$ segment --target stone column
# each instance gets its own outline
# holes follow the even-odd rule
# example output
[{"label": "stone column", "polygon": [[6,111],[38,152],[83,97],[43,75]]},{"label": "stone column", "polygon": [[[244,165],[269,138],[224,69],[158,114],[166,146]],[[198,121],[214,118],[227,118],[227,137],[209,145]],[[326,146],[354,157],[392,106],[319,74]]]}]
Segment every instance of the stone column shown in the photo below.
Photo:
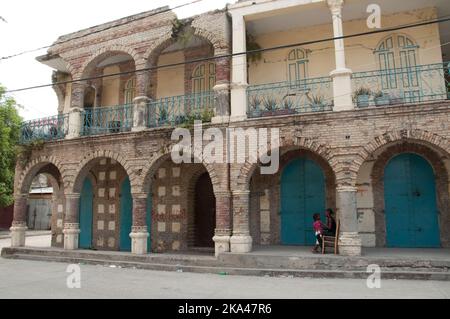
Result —
[{"label": "stone column", "polygon": [[11,235],[11,247],[15,248],[18,247],[25,247],[25,242],[27,226],[26,222],[27,204],[28,194],[21,194],[16,196],[15,195],[14,210],[13,221],[11,229],[10,227]]},{"label": "stone column", "polygon": [[139,194],[133,194],[133,224],[132,231],[130,234],[132,241],[132,253],[138,255],[143,255],[147,254],[148,249],[147,244],[149,235],[146,217],[147,215],[147,193],[141,193]]},{"label": "stone column", "polygon": [[[151,100],[148,96],[149,76],[149,72],[145,71],[146,72],[140,72],[136,74],[136,97],[133,102],[133,126],[132,131],[141,131],[147,129],[148,105]],[[137,68],[139,69],[146,68],[143,66]]]},{"label": "stone column", "polygon": [[151,99],[145,96],[139,96],[134,99],[133,104],[134,102],[133,109],[133,126],[132,130],[133,132],[137,132],[145,130],[147,128],[148,112],[148,106],[151,101]]},{"label": "stone column", "polygon": [[215,235],[213,239],[215,243],[215,253],[216,257],[221,253],[226,252],[230,252],[231,226],[231,193],[228,191],[223,191],[225,192],[216,193],[216,224]]},{"label": "stone column", "polygon": [[339,241],[339,250],[341,255],[348,256],[360,256],[362,243],[358,233],[357,206],[356,198],[357,188],[346,186],[337,187],[337,208],[341,227]]},{"label": "stone column", "polygon": [[249,199],[250,191],[246,190],[244,191],[233,191],[233,234],[230,240],[231,252],[238,253],[246,253],[252,251],[252,237],[250,236],[249,219]]},{"label": "stone column", "polygon": [[79,210],[80,194],[66,194],[66,199],[65,206],[66,204],[64,230],[63,229],[64,236],[64,250],[74,250],[78,249],[79,245],[79,236],[80,232],[79,221]]},{"label": "stone column", "polygon": [[[212,123],[225,123],[229,121],[230,117],[230,58],[224,57],[216,60],[216,84],[213,89],[215,94],[215,117],[212,118]],[[215,54],[219,56],[229,53],[228,52],[224,52]]]},{"label": "stone column", "polygon": [[78,108],[73,108],[70,110],[69,117],[69,122],[68,135],[67,133],[66,139],[72,139],[80,137],[81,133],[82,119],[81,120],[82,114],[82,109]]},{"label": "stone column", "polygon": [[[329,74],[333,78],[334,100],[334,111],[342,111],[354,109],[352,98],[352,86],[351,77],[352,71],[346,67],[345,44],[343,38],[334,40],[335,51],[336,69]],[[344,4],[344,0],[327,0],[332,16],[334,37],[339,38],[343,36],[342,8]]]},{"label": "stone column", "polygon": [[[247,117],[247,89],[248,85],[247,80],[247,58],[246,54],[233,56],[232,61],[232,73],[231,96],[231,121],[244,121]],[[242,15],[233,14],[232,20],[233,48],[233,54],[246,52],[246,26],[244,18]]]}]

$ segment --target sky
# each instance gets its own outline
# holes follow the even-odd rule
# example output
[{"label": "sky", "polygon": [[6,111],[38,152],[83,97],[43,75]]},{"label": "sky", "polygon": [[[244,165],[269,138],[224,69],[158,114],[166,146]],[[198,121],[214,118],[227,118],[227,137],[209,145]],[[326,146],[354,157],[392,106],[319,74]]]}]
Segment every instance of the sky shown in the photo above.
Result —
[{"label": "sky", "polygon": [[[6,22],[0,20],[0,57],[6,56],[52,44],[59,36],[127,16],[167,5],[173,7],[190,2],[192,0],[146,0],[78,0],[70,5],[68,1],[42,0],[38,1],[28,0],[2,0],[0,8],[0,17],[4,18]],[[46,54],[46,49],[5,60],[0,60],[0,84],[10,90],[50,83],[53,69],[36,61],[35,57]],[[57,114],[57,99],[54,90],[50,87],[9,94],[23,107],[19,111],[21,116],[26,120],[50,116]],[[224,7],[228,3],[233,3],[237,0],[204,0],[198,3],[181,8],[175,11],[179,18],[184,18],[204,12]]]}]

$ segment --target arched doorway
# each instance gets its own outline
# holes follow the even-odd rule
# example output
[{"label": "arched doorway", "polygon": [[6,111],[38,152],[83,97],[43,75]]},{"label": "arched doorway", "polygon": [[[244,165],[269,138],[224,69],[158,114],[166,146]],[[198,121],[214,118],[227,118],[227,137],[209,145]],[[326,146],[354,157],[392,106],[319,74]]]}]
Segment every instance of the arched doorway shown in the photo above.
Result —
[{"label": "arched doorway", "polygon": [[215,230],[216,218],[215,197],[211,180],[208,173],[203,173],[198,179],[196,183],[195,190],[195,247],[214,247],[213,239]]},{"label": "arched doorway", "polygon": [[397,247],[412,248],[419,247],[424,248],[441,247],[436,196],[436,187],[435,176],[432,166],[422,157],[412,153],[405,153],[395,157],[389,161],[385,169],[384,176],[384,183],[387,247]]},{"label": "arched doorway", "polygon": [[89,178],[86,178],[83,184],[83,187],[81,192],[79,210],[79,221],[80,227],[79,244],[79,248],[84,249],[91,249],[92,247],[93,218],[93,208],[94,190],[93,185]]},{"label": "arched doorway", "polygon": [[324,214],[326,202],[326,189],[325,176],[321,167],[315,161],[305,158],[299,158],[290,162],[284,169],[281,180],[281,243],[285,245],[311,245],[315,243],[315,238],[312,226],[313,221],[312,218],[313,214],[318,213]]}]

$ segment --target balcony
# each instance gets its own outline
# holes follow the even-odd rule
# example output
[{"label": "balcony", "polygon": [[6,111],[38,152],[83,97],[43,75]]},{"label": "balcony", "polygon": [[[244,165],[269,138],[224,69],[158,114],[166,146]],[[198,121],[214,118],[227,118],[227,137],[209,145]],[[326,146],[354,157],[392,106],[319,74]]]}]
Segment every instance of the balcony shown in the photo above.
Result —
[{"label": "balcony", "polygon": [[81,113],[82,123],[82,127],[80,133],[83,136],[88,136],[117,133],[131,131],[133,124],[133,105],[122,105],[124,106],[105,107],[86,109]]},{"label": "balcony", "polygon": [[[355,108],[380,107],[385,107],[397,105],[413,105],[424,102],[442,101],[450,99],[450,62],[377,71],[357,72],[352,75]],[[257,118],[308,113],[328,112],[333,111],[333,84],[330,77],[319,77],[297,81],[270,83],[250,86],[247,90],[248,109],[247,114],[249,118]],[[205,122],[210,122],[217,104],[214,92],[209,91],[194,94],[166,97],[151,101],[146,106],[146,127],[150,128],[169,127],[190,127],[196,119]],[[134,104],[121,106],[90,108],[80,113],[79,128],[80,136],[91,136],[129,132],[133,127]],[[24,122],[21,128],[21,143],[26,144],[36,140],[53,141],[64,139],[69,132],[69,113],[61,115]]]},{"label": "balcony", "polygon": [[382,106],[404,104],[415,104],[423,102],[429,102],[450,99],[450,62],[442,63],[384,70],[354,73],[352,78],[354,93],[353,98],[357,108],[361,108],[373,106]]},{"label": "balcony", "polygon": [[203,122],[210,122],[214,114],[215,104],[215,99],[214,92],[204,92],[200,93],[162,98],[148,103],[148,119],[147,126],[151,128],[166,126],[184,126],[194,124],[194,120],[200,120]]},{"label": "balcony", "polygon": [[52,141],[61,140],[65,138],[68,132],[69,125],[68,120],[68,114],[60,115],[49,117],[28,121],[22,123],[20,133],[20,144],[27,144],[38,141]]},{"label": "balcony", "polygon": [[247,90],[247,103],[248,107],[247,114],[249,118],[265,117],[270,116],[295,114],[311,112],[318,112],[331,111],[333,104],[333,84],[331,78],[327,77],[315,78],[289,82],[282,82],[250,86]]}]

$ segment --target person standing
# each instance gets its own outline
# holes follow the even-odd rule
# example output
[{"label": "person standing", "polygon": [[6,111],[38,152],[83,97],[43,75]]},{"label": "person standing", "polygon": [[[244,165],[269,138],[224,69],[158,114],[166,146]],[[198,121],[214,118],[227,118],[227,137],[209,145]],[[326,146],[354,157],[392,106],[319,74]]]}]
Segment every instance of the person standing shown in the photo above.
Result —
[{"label": "person standing", "polygon": [[317,213],[313,215],[313,220],[314,220],[313,224],[313,228],[315,233],[316,240],[316,244],[312,251],[313,253],[317,253],[319,252],[318,250],[322,245],[322,239],[324,226],[321,220],[320,214]]}]

